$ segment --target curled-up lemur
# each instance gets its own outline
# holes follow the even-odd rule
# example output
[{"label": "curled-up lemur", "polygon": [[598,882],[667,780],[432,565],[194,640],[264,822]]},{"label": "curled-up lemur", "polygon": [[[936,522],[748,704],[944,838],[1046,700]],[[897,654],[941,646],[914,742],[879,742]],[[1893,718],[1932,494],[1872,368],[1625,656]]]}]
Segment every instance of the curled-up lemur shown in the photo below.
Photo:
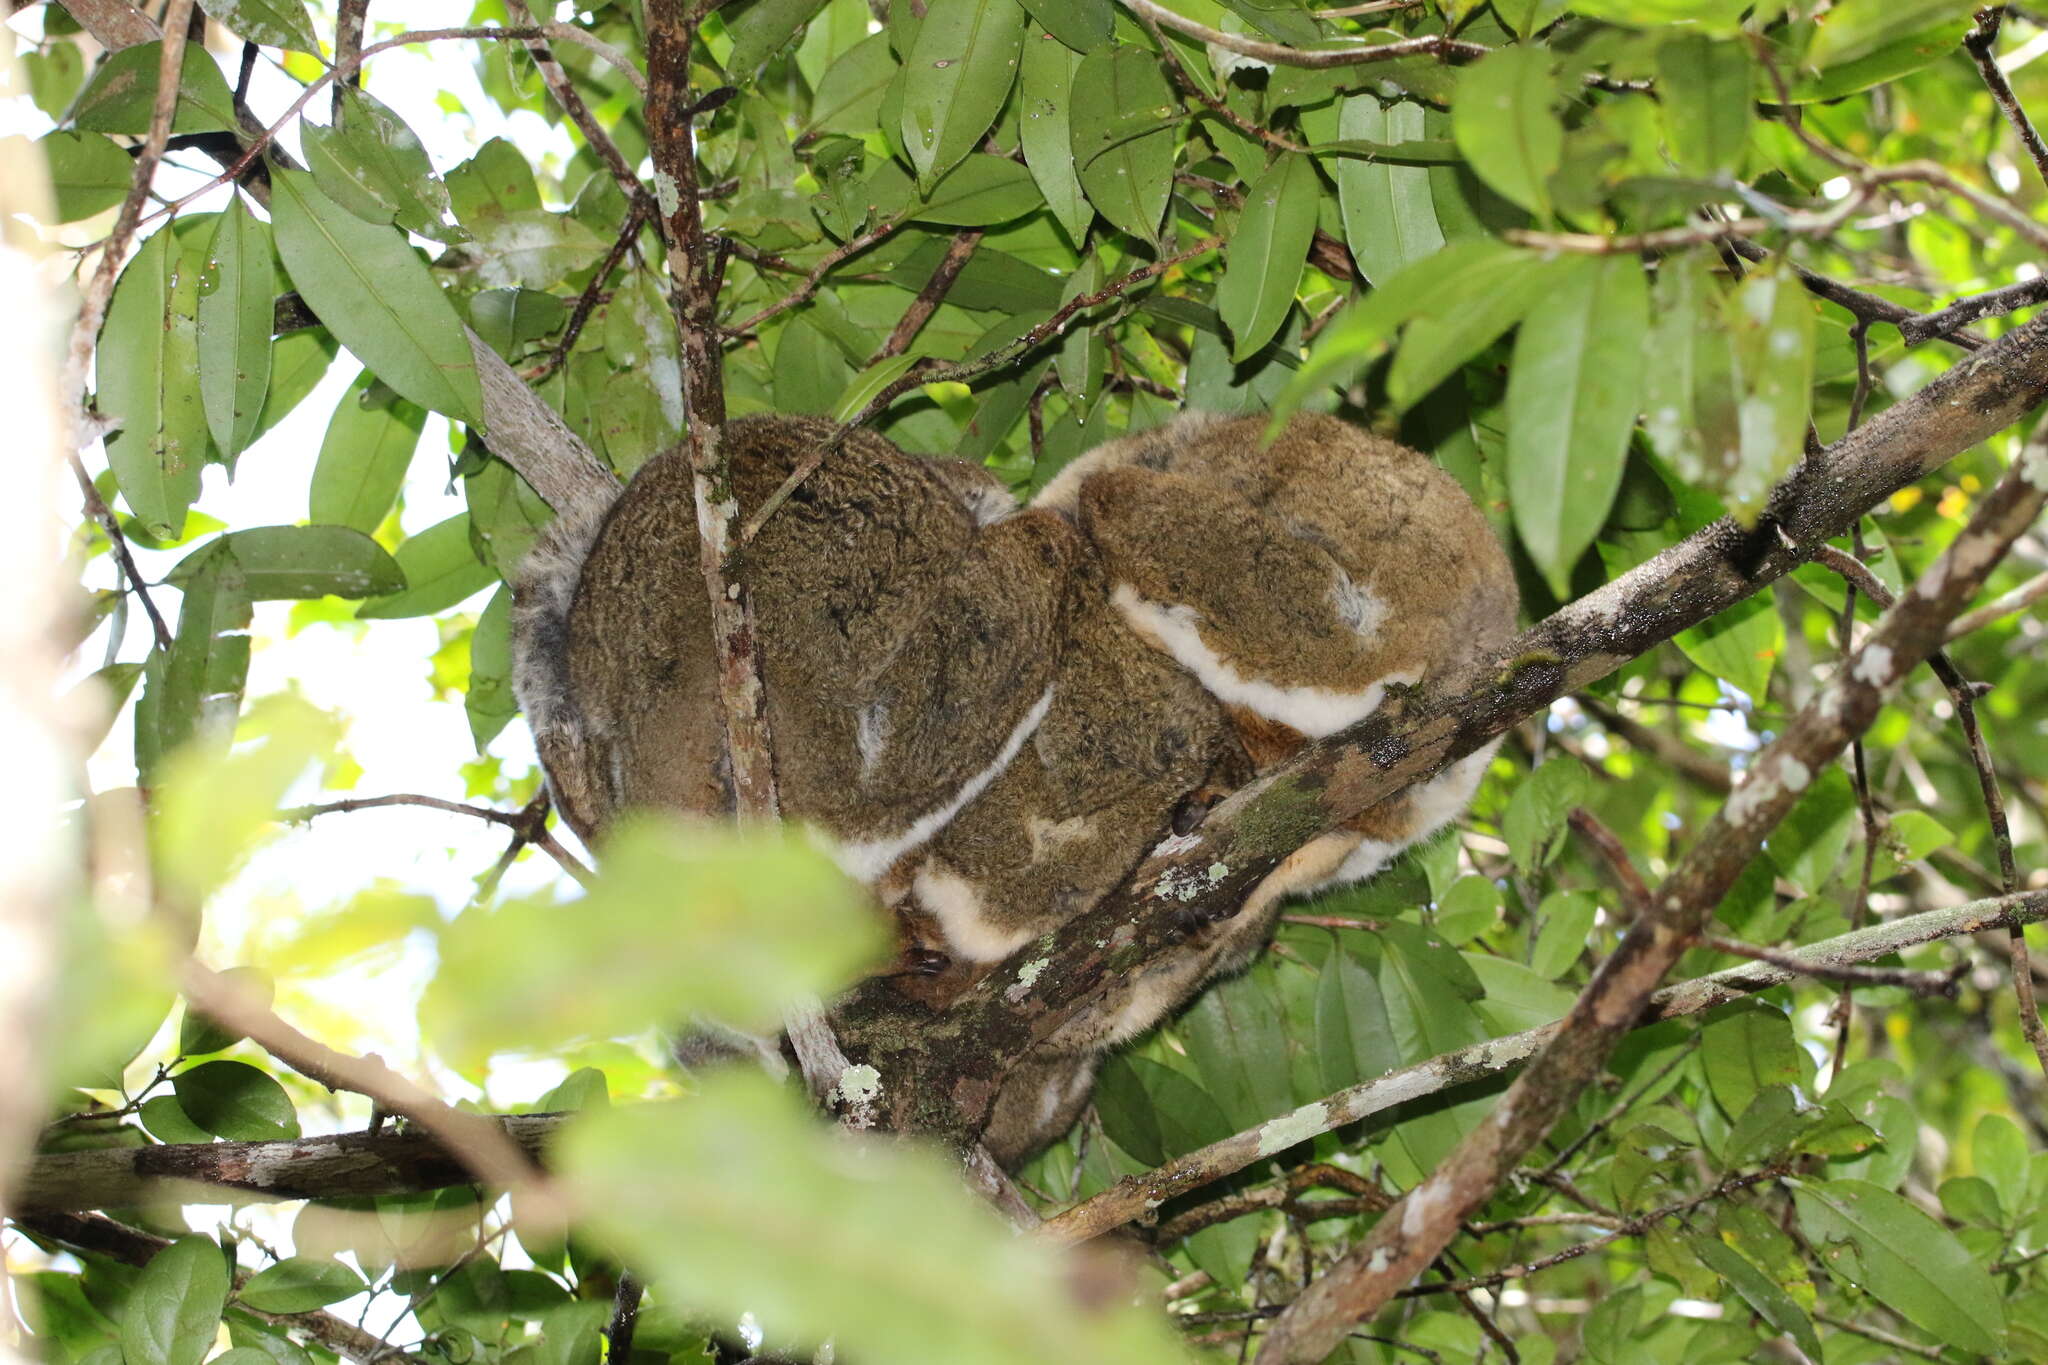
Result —
[{"label": "curled-up lemur", "polygon": [[[856,432],[767,520],[747,555],[765,698],[784,813],[812,823],[843,866],[894,907],[953,989],[1099,900],[1163,837],[1192,828],[1210,799],[1376,709],[1389,685],[1456,686],[1511,637],[1516,605],[1511,571],[1485,520],[1456,483],[1420,454],[1329,417],[1298,416],[1265,446],[1262,420],[1190,416],[1085,454],[1021,511],[984,469],[906,456],[881,437]],[[568,509],[524,566],[515,601],[516,684],[564,818],[587,840],[632,805],[719,815],[731,806],[688,465],[677,452],[652,459],[611,505]],[[1280,864],[1234,917],[1201,932],[1197,949],[1118,983],[1023,1062],[1003,1087],[984,1140],[997,1160],[1013,1165],[1065,1131],[1086,1100],[1100,1053],[1153,1025],[1213,976],[1240,968],[1265,939],[1283,896],[1363,878],[1462,810],[1491,755],[1488,748],[1321,837]],[[759,417],[732,422],[724,436],[741,514],[748,515],[833,428],[818,419]]]}]

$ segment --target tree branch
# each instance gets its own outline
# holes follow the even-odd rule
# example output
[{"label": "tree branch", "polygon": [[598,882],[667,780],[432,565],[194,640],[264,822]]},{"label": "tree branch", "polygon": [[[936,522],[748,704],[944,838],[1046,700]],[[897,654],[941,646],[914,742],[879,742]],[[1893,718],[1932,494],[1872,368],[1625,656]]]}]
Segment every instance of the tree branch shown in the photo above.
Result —
[{"label": "tree branch", "polygon": [[941,1037],[926,1010],[885,987],[858,987],[835,1012],[842,1033],[884,1076],[892,1127],[941,1132],[961,1141],[978,1131],[996,1088],[1015,1060],[1075,1016],[1118,975],[1200,947],[1187,942],[1187,924],[1229,918],[1277,862],[1325,830],[1462,757],[1564,694],[1583,688],[1649,648],[1763,589],[1804,560],[1804,547],[1843,533],[1866,509],[2017,420],[2048,395],[2048,322],[2037,320],[2016,329],[1802,463],[1776,491],[1754,528],[1724,518],[1554,614],[1504,649],[1484,679],[1455,696],[1408,694],[1392,697],[1356,727],[1315,743],[1213,809],[1199,830],[1156,848],[1118,891],[997,967],[948,1009]]},{"label": "tree branch", "polygon": [[1713,818],[1659,890],[1651,913],[1636,921],[1578,998],[1555,1037],[1511,1086],[1483,1123],[1278,1318],[1256,1357],[1261,1365],[1301,1365],[1324,1358],[1355,1322],[1376,1312],[1442,1251],[1463,1220],[1488,1200],[1500,1181],[1592,1079],[1667,971],[1696,939],[1707,916],[1817,773],[1874,721],[1890,688],[1932,651],[2010,546],[2048,503],[2048,426],[2026,446],[1944,554],[1878,623],[1862,645],[1751,765],[1744,783]]},{"label": "tree branch", "polygon": [[[1563,1031],[1562,1020],[1434,1057],[1337,1092],[1313,1104],[1185,1154],[1149,1172],[1133,1176],[1044,1222],[1044,1235],[1064,1244],[1089,1240],[1125,1224],[1159,1204],[1231,1174],[1295,1144],[1414,1100],[1509,1073]],[[2048,920],[2048,890],[1975,901],[1886,922],[1786,951],[1802,965],[1796,971],[1774,963],[1746,963],[1658,991],[1633,1024],[1638,1027],[1703,1012],[1734,1000],[1801,979],[1813,969],[1850,966],[1938,940]]]}]

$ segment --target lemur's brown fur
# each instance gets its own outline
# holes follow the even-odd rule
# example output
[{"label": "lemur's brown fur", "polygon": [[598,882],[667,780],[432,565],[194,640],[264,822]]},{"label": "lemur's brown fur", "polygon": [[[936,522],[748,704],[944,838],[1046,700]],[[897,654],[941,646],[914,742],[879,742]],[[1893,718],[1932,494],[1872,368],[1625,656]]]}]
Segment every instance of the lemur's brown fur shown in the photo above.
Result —
[{"label": "lemur's brown fur", "polygon": [[[745,557],[784,813],[817,826],[849,871],[875,885],[927,950],[909,989],[939,1004],[1012,952],[1098,902],[1162,839],[1191,827],[1210,800],[1376,708],[1389,686],[1455,686],[1510,638],[1516,607],[1512,575],[1488,524],[1459,487],[1424,456],[1329,417],[1296,417],[1266,446],[1262,420],[1189,416],[1083,455],[1021,511],[981,469],[906,456],[877,435],[855,432],[767,521]],[[610,509],[570,509],[530,561],[516,594],[516,682],[565,818],[588,839],[630,805],[717,815],[730,805],[689,468],[676,453],[650,460]],[[1491,753],[1485,750],[1310,843],[1276,868],[1234,916],[1198,931],[1197,948],[1114,984],[1011,1074],[984,1139],[997,1160],[1013,1165],[1063,1132],[1085,1101],[1102,1051],[1154,1024],[1212,976],[1239,968],[1266,938],[1283,896],[1365,876],[1462,810]],[[747,516],[832,429],[817,419],[762,417],[732,422],[724,434],[739,511]]]}]

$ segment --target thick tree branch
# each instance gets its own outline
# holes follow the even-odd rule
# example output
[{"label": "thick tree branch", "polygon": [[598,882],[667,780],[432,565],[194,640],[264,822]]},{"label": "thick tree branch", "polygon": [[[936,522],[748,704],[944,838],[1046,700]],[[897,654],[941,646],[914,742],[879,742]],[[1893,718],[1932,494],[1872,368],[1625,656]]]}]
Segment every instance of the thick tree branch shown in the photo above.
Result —
[{"label": "thick tree branch", "polygon": [[[473,1183],[475,1177],[441,1140],[418,1126],[403,1132],[351,1133],[278,1142],[169,1144],[40,1155],[25,1170],[14,1207],[23,1215],[123,1207],[166,1196],[197,1202],[259,1202],[417,1192]],[[1654,996],[1639,1024],[1692,1015],[1827,969],[1853,966],[1942,939],[2048,921],[2048,890],[1963,904],[1901,918],[1786,951],[1799,968],[1751,962],[1672,986]],[[1507,1073],[1530,1055],[1559,1028],[1553,1024],[1449,1053],[1338,1092],[1320,1102],[1326,1112],[1313,1122],[1289,1115],[1305,1139],[1416,1098]],[[1270,1122],[1180,1157],[1165,1166],[1125,1181],[1046,1222],[1047,1235],[1063,1243],[1087,1240],[1128,1222],[1164,1200],[1251,1166],[1276,1130]],[[530,1157],[542,1159],[553,1135],[574,1116],[564,1114],[478,1116]],[[976,1175],[992,1191],[995,1181]]]},{"label": "thick tree branch", "polygon": [[950,1008],[940,1031],[920,1008],[885,987],[862,986],[837,1011],[842,1033],[880,1071],[891,1098],[890,1125],[972,1135],[1010,1064],[1085,1007],[1114,976],[1194,948],[1186,943],[1187,924],[1231,916],[1272,866],[1318,834],[1465,755],[1557,698],[1605,676],[1652,646],[1758,592],[1804,561],[1805,547],[1844,533],[1868,508],[2024,416],[2048,394],[2048,323],[2037,320],[2014,330],[1800,465],[1778,489],[1752,529],[1725,518],[1552,615],[1504,650],[1492,675],[1456,696],[1393,696],[1360,725],[1316,743],[1215,808],[1196,833],[1161,844],[1116,893],[999,966]]},{"label": "thick tree branch", "polygon": [[[70,1212],[139,1206],[149,1202],[242,1203],[422,1192],[474,1183],[474,1174],[442,1141],[422,1127],[401,1131],[354,1132],[276,1142],[222,1142],[113,1148],[40,1155],[28,1169],[13,1206],[19,1214]],[[571,1114],[476,1116],[496,1128],[529,1159],[539,1160],[547,1142]]]},{"label": "thick tree branch", "polygon": [[2048,428],[2031,440],[1950,546],[1750,767],[1745,781],[1701,832],[1693,847],[1658,890],[1651,912],[1636,921],[1578,998],[1555,1037],[1510,1087],[1488,1117],[1276,1321],[1256,1357],[1261,1365],[1302,1365],[1325,1358],[1354,1323],[1377,1312],[1434,1258],[1597,1073],[1670,967],[1697,939],[1706,918],[1814,777],[1875,719],[1889,690],[1933,651],[1999,561],[2048,503]]},{"label": "thick tree branch", "polygon": [[[1316,1103],[1185,1154],[1149,1172],[1131,1177],[1044,1222],[1044,1235],[1064,1243],[1084,1241],[1117,1228],[1170,1199],[1234,1173],[1296,1144],[1410,1101],[1501,1076],[1519,1066],[1562,1031],[1561,1021],[1450,1052],[1339,1091]],[[1633,1026],[1697,1014],[1734,1000],[1800,979],[1816,968],[1845,968],[1938,940],[2048,920],[2048,890],[1971,902],[1889,921],[1786,951],[1801,966],[1796,970],[1772,963],[1747,963],[1669,987],[1655,994]]]}]

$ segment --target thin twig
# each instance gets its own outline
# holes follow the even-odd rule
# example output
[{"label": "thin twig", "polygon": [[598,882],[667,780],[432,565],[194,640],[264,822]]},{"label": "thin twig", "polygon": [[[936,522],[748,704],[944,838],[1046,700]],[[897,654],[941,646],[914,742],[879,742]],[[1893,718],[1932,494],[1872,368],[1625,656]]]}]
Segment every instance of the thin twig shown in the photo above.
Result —
[{"label": "thin twig", "polygon": [[1568,817],[1568,824],[1598,856],[1609,871],[1621,894],[1626,911],[1632,920],[1640,915],[1648,905],[1650,896],[1649,888],[1631,861],[1625,847],[1617,836],[1589,810],[1582,806],[1573,808]]},{"label": "thin twig", "polygon": [[514,853],[521,842],[541,848],[580,883],[588,887],[596,880],[590,869],[558,842],[545,826],[548,810],[543,797],[516,812],[474,805],[421,794],[402,793],[371,797],[348,798],[332,802],[286,809],[278,817],[290,823],[303,823],[324,815],[398,806],[420,807],[469,816],[511,829],[515,834]]},{"label": "thin twig", "polygon": [[538,383],[564,364],[604,291],[604,286],[625,255],[648,218],[651,205],[644,197],[629,202],[626,219],[606,256],[578,298],[560,338],[543,363],[520,376],[529,383]]},{"label": "thin twig", "polygon": [[1790,952],[1710,934],[1701,937],[1702,946],[1731,955],[1768,963],[1813,979],[1841,983],[1845,989],[1854,985],[1901,987],[1921,996],[1953,998],[1958,976],[1968,968],[1966,962],[1949,972],[1942,972],[1845,964],[1841,965],[1812,963]]},{"label": "thin twig", "polygon": [[1884,1330],[1816,1309],[1813,1316],[1816,1321],[1865,1338],[1895,1350],[1903,1351],[1923,1359],[1940,1361],[1946,1358],[1944,1351],[1917,1343]]},{"label": "thin twig", "polygon": [[1994,5],[1978,9],[1975,14],[1975,25],[1963,38],[1963,46],[1970,55],[1995,102],[2032,160],[2044,183],[2048,185],[2048,147],[2032,123],[1995,58],[1994,50],[2004,14],[2004,5]]},{"label": "thin twig", "polygon": [[[545,36],[526,39],[526,46],[551,94],[583,135],[586,144],[608,169],[629,205],[637,209],[647,205],[651,198],[605,128],[597,120],[554,55]],[[507,0],[511,17],[526,27],[538,27],[525,0]]]},{"label": "thin twig", "polygon": [[633,1342],[644,1289],[639,1279],[629,1271],[621,1271],[615,1291],[613,1313],[606,1334],[606,1360],[613,1365],[627,1365],[631,1358]]},{"label": "thin twig", "polygon": [[878,350],[869,359],[869,365],[903,354],[948,293],[984,236],[983,229],[971,228],[956,233],[937,266]]},{"label": "thin twig", "polygon": [[2042,573],[1980,608],[1974,609],[1957,620],[1951,628],[1947,638],[1951,642],[1976,631],[2004,617],[2026,609],[2048,596],[2048,573]]},{"label": "thin twig", "polygon": [[2048,301],[2048,274],[1963,298],[1933,312],[1908,315],[1897,320],[1898,331],[1910,347],[1931,339],[1959,341],[1970,334],[1957,332],[1963,326],[1983,318],[2001,316]]},{"label": "thin twig", "polygon": [[81,492],[86,512],[101,528],[108,539],[126,590],[134,591],[152,624],[156,648],[160,651],[169,651],[174,637],[164,617],[151,597],[148,586],[137,569],[131,549],[115,515],[100,494],[76,453],[69,453],[69,462]]},{"label": "thin twig", "polygon": [[1222,238],[1211,237],[1117,279],[1100,290],[1071,299],[1022,336],[978,358],[953,363],[916,366],[886,386],[857,413],[804,458],[756,510],[739,536],[742,545],[750,541],[782,504],[834,451],[845,436],[885,410],[894,399],[911,388],[937,382],[960,382],[1003,367],[1063,331],[1067,324],[1078,314],[1112,300],[1184,262],[1221,246]]},{"label": "thin twig", "polygon": [[889,220],[851,238],[822,257],[797,287],[742,321],[722,329],[727,342],[739,340],[773,317],[809,301],[816,293],[826,275],[839,264],[887,237],[901,225],[901,220]]},{"label": "thin twig", "polygon": [[1181,15],[1149,0],[1121,0],[1135,15],[1232,52],[1281,65],[1318,68],[1369,64],[1409,57],[1434,57],[1444,60],[1474,60],[1490,51],[1484,45],[1433,35],[1372,44],[1302,49],[1224,32]]}]

